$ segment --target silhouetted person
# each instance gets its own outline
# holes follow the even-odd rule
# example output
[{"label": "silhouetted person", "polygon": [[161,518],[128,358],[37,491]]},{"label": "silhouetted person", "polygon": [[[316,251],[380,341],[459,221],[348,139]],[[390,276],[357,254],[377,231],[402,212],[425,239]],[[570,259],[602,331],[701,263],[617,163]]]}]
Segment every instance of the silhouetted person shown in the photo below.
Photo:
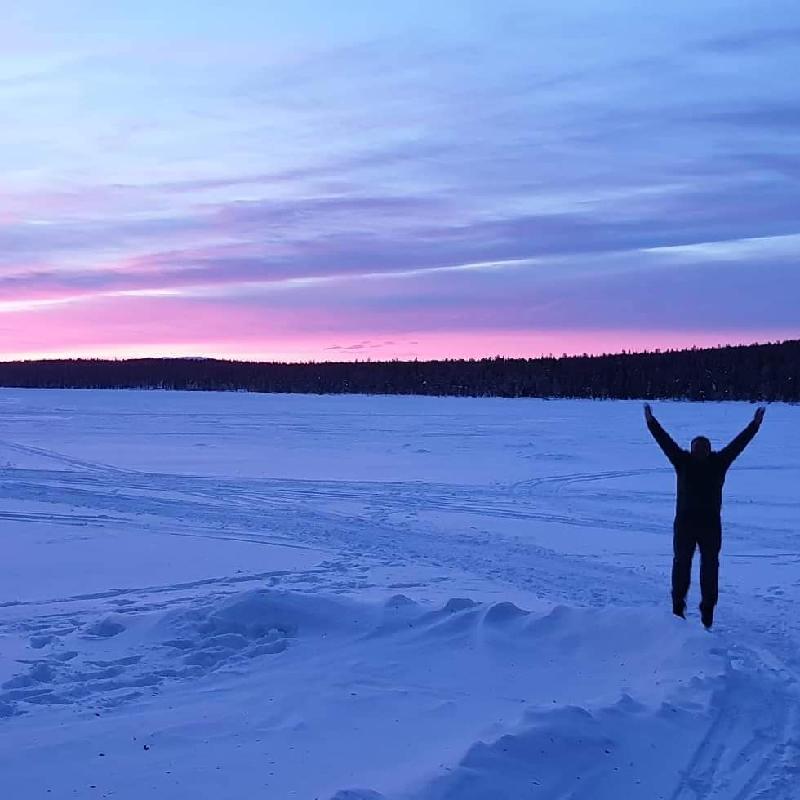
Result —
[{"label": "silhouetted person", "polygon": [[713,622],[713,613],[718,597],[718,572],[721,543],[721,514],[722,492],[727,470],[753,438],[760,428],[765,412],[763,407],[758,408],[751,423],[720,451],[712,451],[709,439],[703,435],[693,438],[690,452],[678,446],[656,419],[649,404],[644,407],[648,429],[676,470],[677,476],[677,493],[676,514],[674,524],[672,582],[673,614],[685,618],[686,597],[690,584],[692,560],[696,547],[700,550],[701,617],[704,626],[709,629]]}]

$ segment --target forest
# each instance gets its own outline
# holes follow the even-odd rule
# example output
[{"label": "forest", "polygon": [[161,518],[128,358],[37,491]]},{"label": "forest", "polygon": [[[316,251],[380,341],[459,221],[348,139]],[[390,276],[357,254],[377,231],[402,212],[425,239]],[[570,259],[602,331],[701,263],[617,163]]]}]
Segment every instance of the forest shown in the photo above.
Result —
[{"label": "forest", "polygon": [[619,399],[745,400],[798,402],[800,398],[800,339],[774,343],[669,351],[533,358],[493,358],[469,360],[322,362],[301,363],[253,362],[199,358],[149,358],[116,360],[76,359],[0,362],[0,387],[111,389],[149,389],[330,394],[337,393]]}]

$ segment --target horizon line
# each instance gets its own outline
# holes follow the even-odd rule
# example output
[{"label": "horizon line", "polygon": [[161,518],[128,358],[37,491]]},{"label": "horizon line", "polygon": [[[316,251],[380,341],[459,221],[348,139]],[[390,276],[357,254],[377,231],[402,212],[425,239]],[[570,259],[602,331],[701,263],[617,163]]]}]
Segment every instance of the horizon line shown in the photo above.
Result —
[{"label": "horizon line", "polygon": [[604,358],[617,356],[648,355],[754,347],[761,346],[777,346],[800,340],[800,336],[774,340],[754,341],[747,343],[721,343],[713,345],[680,347],[675,348],[631,349],[599,353],[547,354],[524,356],[509,356],[498,353],[492,356],[470,357],[412,358],[375,359],[368,357],[344,360],[322,359],[297,360],[293,361],[265,360],[198,355],[194,356],[162,355],[113,357],[105,356],[55,356],[0,360],[0,365],[53,363],[62,362],[94,362],[123,363],[135,361],[209,361],[238,364],[281,365],[287,366],[366,363],[377,364],[400,363],[432,363],[448,361],[467,361],[518,360],[534,361],[539,360],[564,360],[582,358]]}]

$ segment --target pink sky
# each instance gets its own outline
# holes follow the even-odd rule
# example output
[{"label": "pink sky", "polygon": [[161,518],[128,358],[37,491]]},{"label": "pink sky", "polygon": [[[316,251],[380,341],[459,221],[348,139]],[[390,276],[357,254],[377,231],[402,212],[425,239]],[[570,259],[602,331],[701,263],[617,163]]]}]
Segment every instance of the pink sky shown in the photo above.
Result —
[{"label": "pink sky", "polygon": [[[19,349],[3,351],[2,357],[9,360],[48,357],[79,357],[200,356],[262,360],[338,360],[404,358],[427,359],[496,356],[526,357],[532,354],[570,354],[616,352],[626,349],[661,349],[789,339],[792,331],[767,330],[744,336],[734,331],[646,331],[633,338],[629,330],[574,330],[526,331],[450,329],[443,331],[390,331],[376,338],[374,325],[336,330],[338,319],[333,311],[316,317],[308,334],[298,334],[296,312],[264,314],[260,309],[230,308],[214,302],[190,302],[174,298],[122,297],[5,313],[0,318],[0,334],[3,342],[13,342]],[[104,341],[98,341],[98,328],[104,332]]]}]

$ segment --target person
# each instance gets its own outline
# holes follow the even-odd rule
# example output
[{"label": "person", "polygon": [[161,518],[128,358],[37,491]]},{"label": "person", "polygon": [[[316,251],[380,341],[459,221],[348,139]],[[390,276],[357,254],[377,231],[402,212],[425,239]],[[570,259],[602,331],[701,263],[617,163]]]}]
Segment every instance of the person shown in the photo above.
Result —
[{"label": "person", "polygon": [[650,404],[645,404],[644,408],[647,427],[675,469],[677,476],[677,494],[673,542],[672,591],[673,613],[685,619],[686,598],[690,584],[692,561],[696,548],[700,550],[701,620],[706,629],[711,628],[718,597],[718,573],[721,544],[721,510],[723,486],[728,469],[757,433],[764,419],[765,407],[759,407],[748,426],[720,451],[713,451],[709,439],[703,435],[692,439],[690,452],[682,449],[663,428],[653,414]]}]

